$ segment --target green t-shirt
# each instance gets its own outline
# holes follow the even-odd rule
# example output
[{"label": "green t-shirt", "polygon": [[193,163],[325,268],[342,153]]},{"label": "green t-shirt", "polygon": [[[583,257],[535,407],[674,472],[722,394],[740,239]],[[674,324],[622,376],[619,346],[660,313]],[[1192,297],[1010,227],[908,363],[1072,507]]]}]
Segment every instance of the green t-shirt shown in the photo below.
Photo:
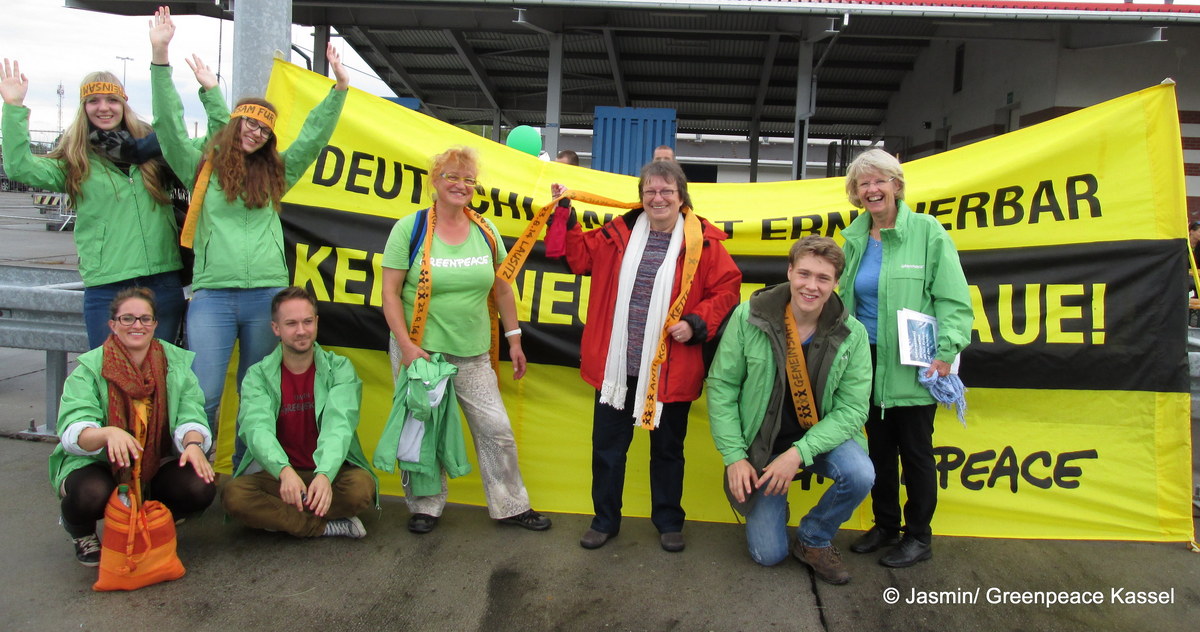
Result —
[{"label": "green t-shirt", "polygon": [[[473,223],[467,239],[459,245],[448,245],[435,234],[432,239],[432,250],[430,260],[432,296],[429,303],[428,317],[421,348],[428,352],[439,352],[468,357],[481,354],[489,350],[491,343],[491,326],[486,301],[495,281],[495,268],[507,254],[495,224],[485,218],[485,222],[495,239],[498,252],[492,252],[487,240]],[[410,237],[417,213],[413,213],[396,221],[387,241],[382,262],[382,267],[409,270]],[[401,293],[407,323],[411,323],[419,273],[406,273]],[[420,269],[423,244],[418,244],[418,252],[411,266]]]}]

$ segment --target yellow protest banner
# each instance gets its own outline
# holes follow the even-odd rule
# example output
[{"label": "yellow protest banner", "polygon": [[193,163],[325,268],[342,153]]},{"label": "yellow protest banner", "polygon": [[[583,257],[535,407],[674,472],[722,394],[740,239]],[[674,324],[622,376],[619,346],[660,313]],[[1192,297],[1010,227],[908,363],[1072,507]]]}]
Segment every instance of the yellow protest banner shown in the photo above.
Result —
[{"label": "yellow protest banner", "polygon": [[[934,440],[941,500],[932,527],[939,534],[1036,538],[1183,540],[1191,539],[1189,399],[1185,349],[1186,305],[1184,180],[1173,85],[1146,89],[1036,126],[905,164],[906,200],[914,210],[940,218],[959,248],[977,314],[972,344],[963,354],[962,378],[969,388],[969,427],[963,429],[950,412],[939,411]],[[470,145],[480,152],[480,181],[473,207],[496,223],[510,245],[537,208],[550,201],[551,182],[620,200],[637,201],[636,178],[543,161],[353,89],[334,136],[312,169],[286,197],[283,216],[294,283],[311,288],[320,301],[322,344],[352,359],[365,383],[359,438],[371,453],[388,412],[392,390],[381,304],[380,258],[394,220],[428,206],[428,158],[452,145]],[[590,434],[594,392],[578,376],[578,347],[590,281],[574,275],[538,247],[513,282],[530,365],[525,379],[514,383],[501,368],[502,391],[519,445],[522,471],[536,509],[590,514]],[[841,178],[755,184],[692,184],[690,189],[696,211],[730,235],[727,245],[745,274],[743,294],[784,280],[787,250],[796,238],[813,233],[834,236],[854,218]],[[732,521],[722,489],[722,462],[711,441],[703,397],[691,407],[684,503],[690,520]],[[267,97],[279,108],[277,132],[284,146],[295,137],[306,113],[327,91],[330,80],[277,61]],[[624,508],[629,516],[649,513],[646,432],[638,431],[630,452]],[[803,476],[790,493],[797,519],[815,501],[828,482]],[[450,483],[451,502],[484,503],[477,472]],[[584,229],[595,228],[620,210],[576,203]],[[862,507],[847,528],[870,527],[870,507]],[[398,476],[382,477],[384,493],[401,494]],[[224,439],[231,440],[232,418],[226,405]]]}]

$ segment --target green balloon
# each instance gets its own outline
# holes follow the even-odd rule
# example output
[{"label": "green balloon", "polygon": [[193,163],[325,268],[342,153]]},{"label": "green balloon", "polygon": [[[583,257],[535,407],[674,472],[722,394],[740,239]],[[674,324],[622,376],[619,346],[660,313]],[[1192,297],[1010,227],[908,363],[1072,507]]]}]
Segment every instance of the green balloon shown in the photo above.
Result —
[{"label": "green balloon", "polygon": [[506,145],[511,148],[518,150],[536,157],[539,156],[542,149],[542,140],[540,135],[533,127],[526,125],[521,125],[512,129],[509,133],[506,140]]}]

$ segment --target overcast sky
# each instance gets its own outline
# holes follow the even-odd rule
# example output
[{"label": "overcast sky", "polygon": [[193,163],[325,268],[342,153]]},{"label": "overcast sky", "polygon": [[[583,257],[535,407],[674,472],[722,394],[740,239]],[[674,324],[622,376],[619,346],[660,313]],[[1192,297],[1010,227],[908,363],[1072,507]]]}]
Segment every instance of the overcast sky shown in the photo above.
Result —
[{"label": "overcast sky", "polygon": [[[31,130],[57,130],[59,111],[57,89],[61,80],[65,93],[62,109],[63,125],[68,125],[78,106],[78,86],[84,75],[97,70],[110,70],[120,77],[124,72],[126,89],[133,109],[148,122],[151,117],[151,94],[149,78],[150,52],[148,29],[150,17],[125,17],[65,8],[60,0],[3,0],[0,16],[0,57],[19,60],[22,71],[31,83],[25,104],[31,109]],[[189,126],[203,120],[203,111],[196,96],[197,83],[182,59],[193,53],[215,68],[221,51],[221,85],[227,97],[232,74],[233,23],[202,16],[173,16],[177,29],[171,47],[171,62],[175,67],[175,80],[185,104]],[[383,96],[395,95],[340,38],[334,38],[349,69],[351,82],[355,87]],[[310,54],[313,46],[312,28],[295,26],[291,42]],[[293,62],[303,66],[304,60],[293,53]]]}]

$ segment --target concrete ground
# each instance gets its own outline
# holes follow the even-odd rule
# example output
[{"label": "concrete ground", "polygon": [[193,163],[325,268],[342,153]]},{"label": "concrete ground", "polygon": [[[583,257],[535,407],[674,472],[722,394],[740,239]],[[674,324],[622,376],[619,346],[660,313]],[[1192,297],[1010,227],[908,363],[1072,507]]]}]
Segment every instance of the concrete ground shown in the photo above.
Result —
[{"label": "concrete ground", "polygon": [[[846,549],[858,532],[843,531],[836,540],[855,579],[839,588],[816,581],[805,567],[791,559],[774,568],[758,568],[745,552],[743,526],[688,522],[686,551],[676,554],[663,553],[648,519],[627,519],[620,536],[598,551],[583,550],[577,543],[589,517],[553,514],[554,528],[542,534],[493,523],[481,507],[450,506],[434,533],[417,537],[404,529],[408,514],[399,498],[384,498],[381,511],[362,516],[369,536],[359,541],[326,537],[305,542],[224,522],[218,507],[179,526],[179,554],[189,572],[183,579],[130,593],[96,593],[89,589],[97,573],[74,562],[68,537],[57,525],[58,505],[47,481],[46,460],[54,444],[13,438],[23,429],[44,423],[44,355],[37,351],[0,349],[0,497],[8,502],[0,522],[0,630],[360,630],[849,630],[970,630],[1196,630],[1200,616],[1200,557],[1181,543],[1046,541],[935,537],[933,561],[899,571],[878,566],[875,555],[857,556]],[[74,265],[70,233],[47,233],[13,194],[0,194],[0,262],[63,267]],[[1022,591],[1081,593],[1099,591],[1099,605],[993,603],[996,597]],[[1114,602],[1128,591],[1166,592],[1170,602],[1156,605]],[[908,603],[915,595],[943,603]]]}]

